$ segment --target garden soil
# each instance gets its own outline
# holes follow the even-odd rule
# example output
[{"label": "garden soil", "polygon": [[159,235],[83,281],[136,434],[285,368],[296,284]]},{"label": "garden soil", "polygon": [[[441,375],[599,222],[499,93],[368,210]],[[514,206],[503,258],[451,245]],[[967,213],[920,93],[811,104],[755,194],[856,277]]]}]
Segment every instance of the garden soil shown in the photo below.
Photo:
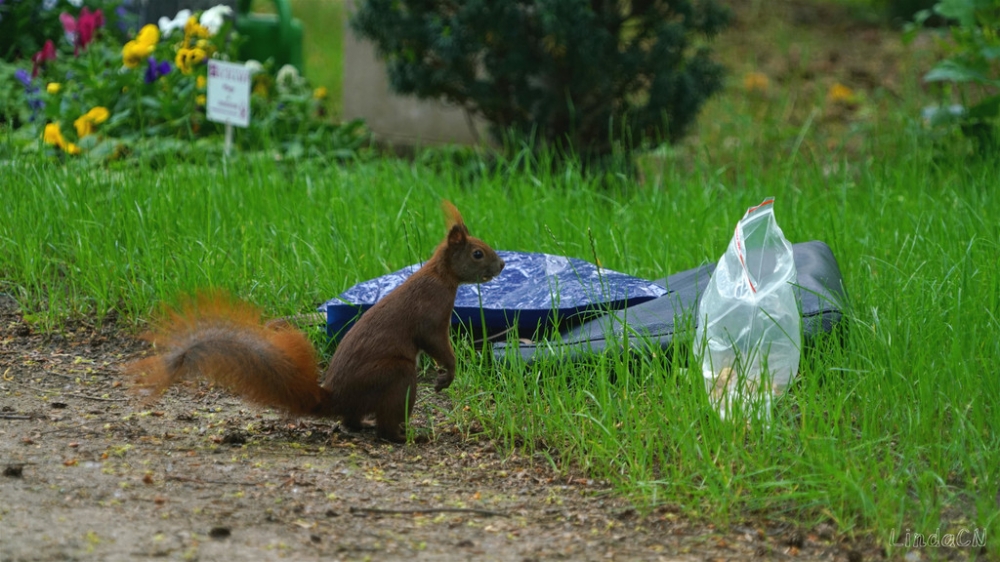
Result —
[{"label": "garden soil", "polygon": [[285,419],[271,411],[251,408],[232,396],[199,382],[171,391],[155,405],[146,405],[130,390],[121,366],[149,352],[147,345],[108,317],[98,325],[84,320],[67,323],[59,332],[39,332],[26,322],[13,299],[0,294],[0,562],[67,560],[518,560],[737,560],[742,559],[857,560],[880,555],[875,546],[836,535],[830,523],[808,528],[760,520],[716,527],[681,516],[680,505],[640,512],[603,483],[502,448],[473,427],[456,427],[441,413],[451,407],[446,396],[434,393],[429,383],[421,385],[414,423],[424,442],[401,445],[378,440],[373,429],[349,433],[333,422]]}]

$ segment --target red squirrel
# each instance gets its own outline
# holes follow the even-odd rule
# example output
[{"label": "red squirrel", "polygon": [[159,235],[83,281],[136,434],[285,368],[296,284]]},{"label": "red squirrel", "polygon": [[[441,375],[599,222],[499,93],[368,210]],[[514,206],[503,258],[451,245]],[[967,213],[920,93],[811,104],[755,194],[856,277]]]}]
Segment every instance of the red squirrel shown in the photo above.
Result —
[{"label": "red squirrel", "polygon": [[440,367],[434,390],[441,391],[451,384],[455,375],[455,358],[450,339],[450,324],[459,284],[488,282],[502,272],[504,261],[484,242],[471,236],[458,210],[447,200],[442,205],[449,220],[447,237],[420,269],[363,314],[339,343],[320,385],[318,354],[304,333],[281,321],[263,324],[259,308],[216,293],[189,300],[178,309],[166,311],[155,329],[144,337],[156,347],[156,355],[128,364],[126,372],[143,376],[139,385],[153,388],[153,401],[172,384],[188,376],[203,376],[254,403],[283,410],[289,414],[339,419],[349,429],[360,429],[364,416],[375,414],[378,437],[397,442],[404,440],[403,428],[415,404],[418,352],[425,351]]}]

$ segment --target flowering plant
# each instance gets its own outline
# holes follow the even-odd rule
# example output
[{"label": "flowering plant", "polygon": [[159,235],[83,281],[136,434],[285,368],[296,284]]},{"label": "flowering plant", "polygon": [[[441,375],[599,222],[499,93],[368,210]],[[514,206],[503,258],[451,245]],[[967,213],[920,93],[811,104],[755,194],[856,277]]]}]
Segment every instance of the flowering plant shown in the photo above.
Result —
[{"label": "flowering plant", "polygon": [[[38,56],[14,72],[20,109],[11,121],[30,132],[32,139],[41,139],[48,150],[61,155],[88,154],[101,160],[151,148],[153,143],[146,140],[169,138],[188,141],[221,134],[223,127],[206,119],[207,59],[235,60],[240,39],[232,31],[231,9],[222,5],[199,13],[183,10],[173,19],[163,18],[156,24],[147,24],[123,40],[109,30],[102,10],[82,10],[78,16],[62,15],[63,36],[47,42]],[[270,65],[251,61],[246,64],[254,71],[250,129],[236,136],[238,144],[252,148],[279,146],[287,157],[326,151],[331,146],[353,150],[364,140],[359,122],[340,126],[321,119],[322,91],[314,91],[292,66],[273,73]]]},{"label": "flowering plant", "polygon": [[94,22],[83,14],[85,10],[92,14],[96,11],[100,11],[105,20],[102,24],[110,25],[112,29],[124,29],[129,18],[122,5],[122,0],[0,0],[0,59],[11,61],[21,58],[28,58],[42,49],[47,40],[54,40],[61,35],[66,27],[63,18],[70,17],[83,28],[78,32],[81,37],[86,34]]}]

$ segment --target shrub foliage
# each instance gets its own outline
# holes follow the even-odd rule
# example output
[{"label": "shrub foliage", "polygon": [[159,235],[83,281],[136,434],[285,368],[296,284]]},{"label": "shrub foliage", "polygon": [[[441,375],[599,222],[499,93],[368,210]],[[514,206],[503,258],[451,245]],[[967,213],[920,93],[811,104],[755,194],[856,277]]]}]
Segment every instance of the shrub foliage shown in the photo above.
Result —
[{"label": "shrub foliage", "polygon": [[443,98],[489,120],[499,140],[508,134],[530,137],[574,151],[583,158],[608,156],[620,142],[629,147],[643,140],[677,140],[686,132],[704,102],[722,86],[722,67],[712,60],[706,42],[726,25],[729,12],[713,0],[643,1],[589,0],[366,0],[352,18],[351,25],[362,36],[373,41],[380,56],[386,59],[391,86],[398,92],[424,98]]},{"label": "shrub foliage", "polygon": [[908,30],[910,40],[921,25],[938,17],[949,23],[949,40],[943,43],[948,55],[923,76],[925,82],[939,85],[944,100],[954,96],[960,101],[959,105],[932,108],[926,113],[933,125],[959,125],[963,134],[974,139],[979,155],[994,157],[1000,145],[1000,67],[997,63],[1000,53],[1000,0],[944,0],[935,4],[932,10],[924,10],[915,15],[915,25]]}]

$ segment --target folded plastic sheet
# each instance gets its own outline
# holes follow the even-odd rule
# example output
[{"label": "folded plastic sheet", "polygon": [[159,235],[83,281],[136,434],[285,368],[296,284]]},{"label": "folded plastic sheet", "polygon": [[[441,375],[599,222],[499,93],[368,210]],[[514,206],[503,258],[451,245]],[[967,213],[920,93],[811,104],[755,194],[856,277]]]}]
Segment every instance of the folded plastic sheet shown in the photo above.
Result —
[{"label": "folded plastic sheet", "polygon": [[[534,334],[539,327],[595,310],[608,311],[636,305],[664,295],[668,291],[656,283],[599,267],[581,259],[538,253],[498,251],[507,266],[498,277],[486,284],[460,286],[456,297],[453,325],[461,324],[488,334],[501,332],[515,326],[521,334]],[[357,284],[319,307],[327,316],[327,334],[338,340],[361,314],[402,283],[419,268],[419,263],[390,274]]]},{"label": "folded plastic sheet", "polygon": [[[492,349],[496,361],[529,364],[542,359],[554,359],[572,362],[607,353],[620,353],[626,349],[635,352],[655,353],[670,350],[676,337],[692,342],[698,320],[696,316],[699,301],[717,265],[712,263],[655,281],[666,289],[665,295],[624,309],[612,311],[579,325],[570,326],[538,341],[527,343],[520,341],[494,343]],[[848,297],[838,263],[828,245],[820,241],[811,241],[791,245],[798,276],[794,291],[802,319],[803,343],[807,346],[822,334],[829,333],[841,322]]]}]

